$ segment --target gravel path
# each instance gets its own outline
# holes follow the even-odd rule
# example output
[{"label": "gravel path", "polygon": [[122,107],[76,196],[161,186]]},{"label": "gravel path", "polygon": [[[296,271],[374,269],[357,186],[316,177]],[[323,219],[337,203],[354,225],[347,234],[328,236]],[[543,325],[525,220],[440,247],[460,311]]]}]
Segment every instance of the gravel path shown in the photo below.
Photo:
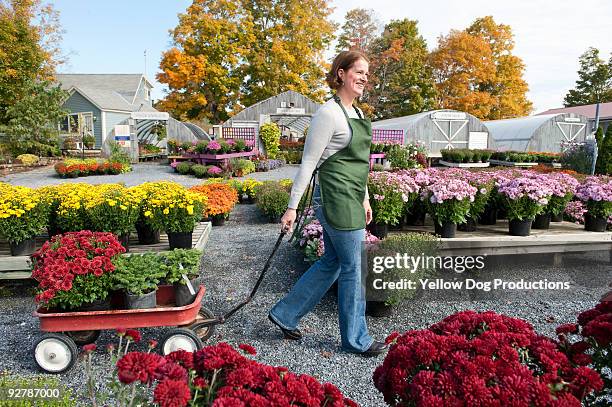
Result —
[{"label": "gravel path", "polygon": [[[128,186],[137,185],[147,181],[173,181],[186,186],[192,186],[200,184],[205,180],[196,178],[190,175],[182,175],[174,172],[174,170],[167,165],[156,162],[142,162],[144,163],[135,164],[132,171],[124,174],[112,175],[92,176],[70,179],[62,179],[55,172],[52,166],[38,169],[32,171],[9,175],[4,177],[0,177],[0,182],[6,182],[11,184],[32,187],[37,187],[56,184],[81,182],[93,184],[112,183],[123,183]],[[253,173],[238,179],[251,178],[259,180],[276,180],[284,178],[289,178],[293,179],[299,167],[298,165],[286,165],[278,169],[266,172],[261,172]]]},{"label": "gravel path", "polygon": [[[283,340],[279,331],[266,318],[268,310],[291,286],[306,268],[298,251],[285,242],[280,248],[272,266],[254,301],[217,329],[209,344],[225,341],[235,344],[250,343],[258,349],[257,360],[274,365],[283,365],[296,372],[310,374],[335,384],[347,395],[363,406],[384,406],[382,398],[371,382],[372,373],[383,358],[366,359],[340,351],[335,297],[329,293],[311,314],[304,317],[301,326],[306,338],[299,342]],[[577,313],[594,305],[612,276],[606,255],[565,256],[563,270],[542,263],[542,256],[506,262],[494,266],[492,272],[508,279],[540,275],[563,277],[568,275],[577,280],[586,269],[591,270],[588,287],[578,288],[569,299],[555,300],[546,296],[534,297],[515,296],[495,301],[470,302],[462,298],[452,301],[435,301],[425,298],[402,304],[392,316],[387,318],[368,318],[370,331],[377,339],[382,339],[391,331],[424,328],[450,314],[465,309],[492,310],[531,321],[537,331],[552,337],[557,324],[574,321]],[[264,222],[254,205],[238,205],[224,226],[214,228],[203,258],[203,274],[207,291],[203,304],[217,314],[225,312],[246,296],[254,284],[278,235],[278,225]],[[0,369],[30,375],[37,371],[30,348],[39,333],[37,320],[32,317],[31,288],[19,284],[2,289],[0,323],[0,352],[3,356]],[[60,377],[63,382],[75,389],[84,388],[83,362],[79,361],[76,367]],[[145,341],[134,348],[145,351],[147,338],[161,339],[165,329],[144,329],[143,334]],[[114,340],[112,333],[104,332],[98,341],[99,350]],[[101,349],[96,356],[97,365],[102,365],[108,361]]]}]

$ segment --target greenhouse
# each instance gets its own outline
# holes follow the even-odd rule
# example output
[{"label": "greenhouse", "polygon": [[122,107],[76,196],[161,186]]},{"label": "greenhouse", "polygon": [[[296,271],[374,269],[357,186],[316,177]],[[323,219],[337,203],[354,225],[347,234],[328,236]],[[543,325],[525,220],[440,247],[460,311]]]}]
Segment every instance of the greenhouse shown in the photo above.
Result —
[{"label": "greenhouse", "polygon": [[404,130],[404,143],[418,142],[424,144],[430,157],[441,157],[440,150],[445,149],[461,148],[484,149],[495,147],[493,142],[484,123],[479,119],[465,112],[450,110],[436,110],[395,118],[377,121],[372,123],[373,129]]},{"label": "greenhouse", "polygon": [[587,124],[587,117],[573,113],[564,113],[562,114],[555,114],[532,116],[510,119],[490,121],[485,122],[495,142],[497,149],[505,150],[561,153],[569,144],[584,142],[589,132]]}]

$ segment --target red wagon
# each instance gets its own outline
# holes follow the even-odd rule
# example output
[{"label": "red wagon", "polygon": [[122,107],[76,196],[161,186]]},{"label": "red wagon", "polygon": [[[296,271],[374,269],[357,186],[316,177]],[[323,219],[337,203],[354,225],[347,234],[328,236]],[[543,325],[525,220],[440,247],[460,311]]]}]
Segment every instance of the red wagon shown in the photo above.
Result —
[{"label": "red wagon", "polygon": [[77,359],[77,346],[95,342],[101,331],[106,329],[172,326],[177,328],[168,331],[160,342],[161,352],[165,355],[179,349],[193,351],[201,348],[204,341],[213,334],[215,325],[212,321],[217,321],[213,314],[201,305],[206,288],[201,285],[192,303],[184,306],[176,306],[173,286],[160,286],[157,292],[157,307],[148,309],[126,309],[80,312],[52,312],[40,307],[33,315],[39,318],[41,331],[46,332],[38,340],[33,348],[36,362],[40,368],[49,373],[61,373],[71,368]]}]

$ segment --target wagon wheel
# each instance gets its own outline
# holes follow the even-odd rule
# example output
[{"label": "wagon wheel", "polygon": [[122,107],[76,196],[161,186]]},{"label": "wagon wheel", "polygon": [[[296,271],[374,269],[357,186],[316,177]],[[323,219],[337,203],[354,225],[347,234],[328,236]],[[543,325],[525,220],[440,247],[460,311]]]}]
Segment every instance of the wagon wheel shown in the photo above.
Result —
[{"label": "wagon wheel", "polygon": [[204,307],[202,307],[199,312],[196,321],[192,324],[187,327],[194,332],[203,343],[208,339],[214,334],[215,330],[215,325],[219,322],[215,316],[211,311]]},{"label": "wagon wheel", "polygon": [[64,372],[70,369],[76,361],[77,357],[77,347],[74,341],[68,335],[53,333],[48,333],[41,336],[34,346],[34,354],[37,365],[46,372],[55,374]]},{"label": "wagon wheel", "polygon": [[203,346],[202,342],[196,334],[195,332],[187,328],[174,328],[169,331],[162,340],[160,348],[163,355],[167,355],[175,351],[182,349],[186,351],[191,352],[198,350]]},{"label": "wagon wheel", "polygon": [[84,345],[88,344],[93,343],[97,340],[100,334],[100,330],[89,330],[85,331],[68,331],[64,333],[72,338],[77,345]]}]

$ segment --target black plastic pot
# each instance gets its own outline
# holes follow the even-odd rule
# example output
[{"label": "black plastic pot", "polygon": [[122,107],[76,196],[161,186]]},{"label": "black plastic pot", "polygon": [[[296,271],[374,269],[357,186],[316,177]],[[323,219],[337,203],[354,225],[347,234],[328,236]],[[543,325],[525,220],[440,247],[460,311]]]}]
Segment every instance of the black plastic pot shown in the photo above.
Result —
[{"label": "black plastic pot", "polygon": [[28,239],[16,244],[12,243],[9,243],[11,256],[20,256],[31,255],[35,250],[35,238],[31,238],[33,239]]},{"label": "black plastic pot", "polygon": [[476,221],[472,218],[466,218],[466,222],[457,225],[457,230],[464,232],[472,232],[476,231],[477,225],[476,226]]},{"label": "black plastic pot", "polygon": [[536,216],[533,222],[532,227],[534,229],[538,229],[545,230],[549,229],[551,220],[551,214],[547,213],[543,213]]},{"label": "black plastic pot", "polygon": [[509,220],[509,234],[513,236],[529,236],[530,234],[532,224],[533,220],[515,220]]},{"label": "black plastic pot", "polygon": [[129,242],[130,232],[128,232],[128,233],[120,235],[119,238],[119,240],[122,246],[125,248],[126,252],[129,252]]},{"label": "black plastic pot", "polygon": [[585,230],[595,232],[605,232],[607,225],[607,218],[594,217],[587,213],[586,212],[585,217]]},{"label": "black plastic pot", "polygon": [[387,304],[383,301],[367,301],[366,304],[366,312],[365,310],[366,315],[373,317],[390,317],[393,313],[393,306]]},{"label": "black plastic pot", "polygon": [[449,222],[445,222],[441,225],[436,221],[434,219],[435,233],[435,234],[440,236],[442,238],[454,238],[456,234],[457,227],[456,223]]},{"label": "black plastic pot", "polygon": [[216,215],[211,217],[212,226],[223,226],[226,220],[224,215]]},{"label": "black plastic pot", "polygon": [[95,300],[89,303],[83,304],[79,307],[78,307],[77,311],[87,312],[94,311],[103,311],[111,309],[111,302],[109,297]]},{"label": "black plastic pot", "polygon": [[168,236],[169,246],[171,250],[176,249],[192,249],[192,244],[193,232],[168,232],[167,234]]},{"label": "black plastic pot", "polygon": [[478,224],[483,225],[495,225],[497,221],[498,216],[497,211],[498,213],[497,208],[493,205],[486,205],[485,209],[481,215],[479,215],[478,220]]},{"label": "black plastic pot", "polygon": [[389,225],[389,230],[393,230],[397,231],[398,230],[402,230],[405,224],[405,216],[401,216],[396,225]]},{"label": "black plastic pot", "polygon": [[426,209],[419,203],[415,202],[407,214],[406,219],[406,225],[411,226],[423,226],[425,222]]},{"label": "black plastic pot", "polygon": [[371,222],[367,227],[371,234],[375,236],[380,239],[382,239],[387,238],[389,225],[387,224],[382,224]]},{"label": "black plastic pot", "polygon": [[143,223],[136,223],[135,227],[137,232],[139,244],[146,245],[156,244],[160,242],[160,230],[154,230],[150,225]]},{"label": "black plastic pot", "polygon": [[551,222],[563,222],[563,212],[562,212],[557,215],[551,215]]},{"label": "black plastic pot", "polygon": [[128,309],[137,309],[156,308],[156,292],[155,290],[149,293],[141,295],[132,295],[126,292],[125,295],[125,301]]},{"label": "black plastic pot", "polygon": [[193,288],[196,294],[191,294],[187,285],[185,284],[174,284],[175,294],[175,301],[177,306],[182,306],[190,304],[194,301],[200,286],[201,282],[201,277],[196,277],[190,281]]}]

